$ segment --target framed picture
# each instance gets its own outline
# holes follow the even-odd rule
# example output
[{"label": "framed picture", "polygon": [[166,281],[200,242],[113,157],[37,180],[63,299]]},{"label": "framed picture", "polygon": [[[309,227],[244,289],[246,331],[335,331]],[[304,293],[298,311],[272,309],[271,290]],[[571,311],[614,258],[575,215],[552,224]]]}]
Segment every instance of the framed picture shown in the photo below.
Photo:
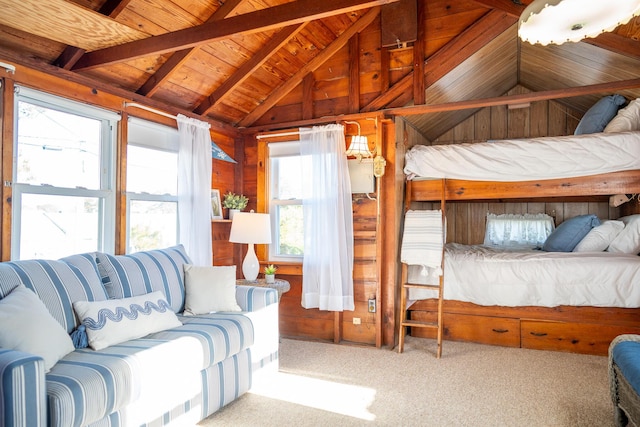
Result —
[{"label": "framed picture", "polygon": [[211,189],[211,211],[212,219],[223,219],[223,214],[221,200],[220,191],[217,189]]}]

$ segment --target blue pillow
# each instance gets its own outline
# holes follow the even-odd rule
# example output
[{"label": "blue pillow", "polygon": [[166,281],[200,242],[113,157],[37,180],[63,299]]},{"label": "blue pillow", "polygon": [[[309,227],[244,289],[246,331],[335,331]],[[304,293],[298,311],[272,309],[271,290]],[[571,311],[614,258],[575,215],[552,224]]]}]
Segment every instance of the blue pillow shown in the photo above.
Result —
[{"label": "blue pillow", "polygon": [[580,121],[574,133],[575,135],[584,134],[588,134],[602,132],[607,125],[616,115],[620,107],[626,103],[626,99],[622,96],[617,94],[608,96],[602,98],[591,107],[585,114]]},{"label": "blue pillow", "polygon": [[549,252],[572,252],[575,247],[589,232],[594,227],[600,225],[600,221],[596,215],[591,214],[573,217],[560,224],[549,236],[546,240],[542,249]]}]

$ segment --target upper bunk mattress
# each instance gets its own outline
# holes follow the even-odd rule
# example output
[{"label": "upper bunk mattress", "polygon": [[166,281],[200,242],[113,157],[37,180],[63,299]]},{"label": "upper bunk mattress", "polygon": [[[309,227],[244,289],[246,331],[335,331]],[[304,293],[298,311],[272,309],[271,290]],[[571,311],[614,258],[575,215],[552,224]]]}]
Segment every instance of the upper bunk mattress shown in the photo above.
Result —
[{"label": "upper bunk mattress", "polygon": [[640,169],[640,132],[620,132],[523,139],[500,140],[475,143],[467,143],[443,145],[416,145],[406,153],[404,170],[408,180],[419,177],[432,178],[443,178],[488,181],[526,181],[542,179],[551,179],[586,176],[629,170]]}]

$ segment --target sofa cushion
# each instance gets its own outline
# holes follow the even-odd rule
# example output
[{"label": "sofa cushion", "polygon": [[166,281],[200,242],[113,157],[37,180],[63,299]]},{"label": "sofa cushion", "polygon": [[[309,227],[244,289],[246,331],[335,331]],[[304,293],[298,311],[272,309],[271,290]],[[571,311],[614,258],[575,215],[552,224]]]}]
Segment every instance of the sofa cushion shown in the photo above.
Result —
[{"label": "sofa cushion", "polygon": [[242,314],[228,313],[222,314],[213,313],[199,316],[178,316],[183,323],[183,326],[149,335],[147,338],[153,339],[170,340],[182,337],[193,337],[199,341],[203,350],[203,358],[199,367],[204,369],[240,352],[254,344],[254,332],[253,325],[250,319]]},{"label": "sofa cushion", "polygon": [[141,425],[149,420],[157,418],[168,409],[182,404],[199,393],[201,385],[200,361],[202,354],[200,343],[192,339],[179,337],[170,341],[146,339],[132,340],[97,351],[86,349],[76,350],[59,361],[46,376],[49,419],[48,426],[84,426],[102,419],[113,412],[127,407],[127,425]]},{"label": "sofa cushion", "polygon": [[197,266],[184,264],[186,295],[184,314],[189,315],[207,314],[213,312],[231,312],[242,311],[236,300],[236,266]]},{"label": "sofa cushion", "polygon": [[95,302],[79,301],[73,303],[74,309],[78,317],[86,329],[89,346],[95,350],[99,350],[128,340],[139,338],[158,331],[181,326],[182,324],[168,305],[161,291],[156,291],[151,293],[139,296],[114,300],[100,301]]},{"label": "sofa cushion", "polygon": [[141,295],[156,291],[162,291],[172,309],[177,313],[182,312],[184,304],[184,296],[185,292],[184,281],[183,265],[192,263],[181,244],[167,249],[145,251],[132,254],[115,256],[104,253],[97,253],[98,266],[103,283],[110,298],[118,299]]},{"label": "sofa cushion", "polygon": [[10,294],[0,301],[0,348],[17,350],[33,354],[43,358],[46,372],[62,357],[74,350],[74,346],[68,334],[62,327],[51,315],[39,298],[22,284],[12,290]]},{"label": "sofa cushion", "polygon": [[64,258],[60,260],[25,260],[0,263],[0,299],[4,297],[16,287],[21,284],[34,291],[45,305],[51,314],[69,334],[78,325],[73,311],[72,303],[79,300],[92,301],[107,300],[107,296],[97,273],[97,266],[93,255],[85,254]]}]

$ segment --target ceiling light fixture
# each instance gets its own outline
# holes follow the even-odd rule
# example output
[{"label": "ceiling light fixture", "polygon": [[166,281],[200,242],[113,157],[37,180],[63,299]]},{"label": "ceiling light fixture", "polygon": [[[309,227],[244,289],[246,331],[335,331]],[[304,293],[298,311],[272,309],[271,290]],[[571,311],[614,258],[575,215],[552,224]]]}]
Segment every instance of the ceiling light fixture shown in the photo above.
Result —
[{"label": "ceiling light fixture", "polygon": [[521,40],[534,44],[562,44],[566,42],[577,42],[583,39],[595,37],[601,33],[611,31],[620,25],[627,23],[631,18],[640,15],[640,0],[615,0],[614,2],[598,0],[534,0],[523,12],[519,20],[519,26],[518,33]]}]

